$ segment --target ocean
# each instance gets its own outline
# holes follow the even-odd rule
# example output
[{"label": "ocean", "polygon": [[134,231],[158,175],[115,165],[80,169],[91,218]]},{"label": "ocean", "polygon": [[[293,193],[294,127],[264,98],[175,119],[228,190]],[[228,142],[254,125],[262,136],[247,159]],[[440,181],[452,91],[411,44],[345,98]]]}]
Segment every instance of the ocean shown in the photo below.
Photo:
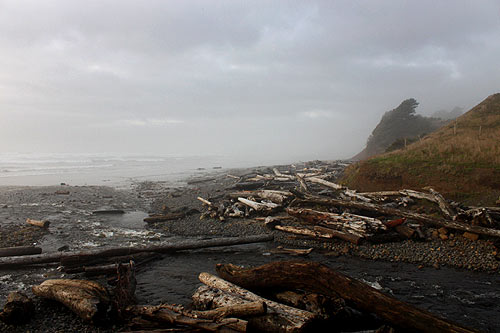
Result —
[{"label": "ocean", "polygon": [[0,186],[39,186],[58,185],[62,183],[70,185],[106,185],[116,187],[125,187],[135,182],[144,181],[165,181],[176,182],[196,174],[222,168],[251,167],[251,162],[238,160],[225,156],[171,156],[149,155],[99,154],[68,154],[54,153],[50,154],[42,153],[0,153]]}]

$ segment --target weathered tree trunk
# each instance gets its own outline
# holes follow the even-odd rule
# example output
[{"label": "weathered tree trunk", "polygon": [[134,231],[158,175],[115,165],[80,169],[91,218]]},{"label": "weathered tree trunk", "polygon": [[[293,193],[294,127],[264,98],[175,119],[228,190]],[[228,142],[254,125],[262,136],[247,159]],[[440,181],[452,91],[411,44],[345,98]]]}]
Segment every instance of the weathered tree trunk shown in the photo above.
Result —
[{"label": "weathered tree trunk", "polygon": [[274,203],[281,204],[289,197],[293,196],[292,192],[287,191],[267,190],[256,190],[254,191],[242,191],[230,193],[229,192],[228,196],[233,199],[237,199],[240,197],[245,198],[252,197],[256,197],[273,201]]},{"label": "weathered tree trunk", "polygon": [[132,306],[126,309],[129,316],[139,316],[147,319],[164,323],[171,325],[182,325],[196,328],[211,332],[217,332],[221,331],[230,332],[246,332],[247,321],[235,318],[224,318],[217,322],[207,319],[194,318],[195,316],[189,316],[185,313],[181,313],[173,310],[170,308],[161,305],[159,306]]},{"label": "weathered tree trunk", "polygon": [[359,243],[363,237],[359,235],[340,231],[332,229],[319,226],[315,226],[313,230],[306,228],[302,227],[288,226],[274,225],[274,229],[293,234],[307,236],[313,238],[320,238],[329,239],[338,238],[350,242],[354,244],[359,244]]},{"label": "weathered tree trunk", "polygon": [[208,273],[201,273],[199,276],[200,281],[209,287],[216,288],[230,294],[236,295],[241,298],[247,301],[254,301],[265,302],[269,313],[271,314],[275,313],[285,324],[279,324],[283,325],[284,331],[291,332],[299,332],[306,328],[316,317],[313,313],[298,309],[263,298],[247,290]]},{"label": "weathered tree trunk", "polygon": [[275,208],[279,207],[280,206],[274,203],[261,203],[250,200],[240,197],[237,200],[257,211],[269,211]]},{"label": "weathered tree trunk", "polygon": [[216,308],[211,310],[201,311],[190,311],[190,313],[198,318],[217,320],[227,317],[242,318],[263,315],[266,313],[267,309],[266,303],[258,301],[241,304],[237,304],[230,306],[225,306]]},{"label": "weathered tree trunk", "polygon": [[485,235],[495,237],[500,237],[500,230],[469,225],[453,221],[445,220],[439,220],[423,214],[420,214],[383,206],[377,204],[343,200],[322,198],[320,197],[308,196],[307,198],[295,201],[298,203],[308,203],[349,208],[359,210],[375,212],[382,215],[405,217],[429,225],[436,227],[442,227]]},{"label": "weathered tree trunk", "polygon": [[137,247],[123,247],[111,248],[100,250],[94,250],[75,252],[62,252],[20,257],[0,258],[0,268],[5,267],[13,267],[59,262],[70,258],[73,264],[77,261],[85,262],[93,259],[97,257],[111,257],[124,256],[144,252],[167,253],[171,253],[179,251],[206,248],[212,247],[227,246],[272,241],[273,235],[253,235],[255,236],[241,237],[217,238],[205,240],[193,240],[176,243],[165,244],[161,245]]},{"label": "weathered tree trunk", "polygon": [[119,264],[107,264],[109,265],[87,266],[80,267],[74,268],[64,268],[64,272],[70,274],[85,273],[85,276],[108,275],[112,274],[116,274]]},{"label": "weathered tree trunk", "polygon": [[31,225],[43,228],[48,228],[50,224],[50,222],[45,220],[36,220],[28,218],[26,219],[26,223],[27,223]]},{"label": "weathered tree trunk", "polygon": [[449,321],[438,317],[427,311],[422,310],[388,296],[373,288],[361,282],[334,271],[326,266],[318,263],[296,262],[275,262],[251,269],[245,269],[229,264],[225,265],[219,264],[216,268],[219,275],[225,279],[246,288],[254,290],[271,290],[276,288],[297,289],[313,292],[333,297],[341,297],[348,303],[361,310],[374,313],[384,320],[402,329],[423,332],[474,332],[474,331],[457,325]]},{"label": "weathered tree trunk", "polygon": [[33,293],[37,296],[55,300],[60,302],[69,308],[84,320],[91,321],[99,320],[105,316],[110,302],[110,297],[106,288],[96,282],[83,280],[56,279],[54,280],[47,280],[37,286],[32,287]]},{"label": "weathered tree trunk", "polygon": [[[208,311],[213,308],[227,307],[231,307],[248,304],[253,302],[244,299],[238,295],[220,290],[216,288],[212,288],[206,285],[201,285],[192,296],[194,306],[197,309],[202,309]],[[286,317],[281,316],[273,311],[269,311],[265,314],[246,318],[249,330],[259,332],[273,332],[294,331],[289,327],[290,321]]]},{"label": "weathered tree trunk", "polygon": [[357,234],[360,236],[369,236],[371,233],[387,229],[385,225],[378,219],[347,213],[338,214],[313,210],[311,209],[298,209],[288,208],[287,213],[312,224],[319,224],[344,232]]},{"label": "weathered tree trunk", "polygon": [[445,216],[450,219],[455,219],[453,218],[457,215],[456,214],[451,206],[449,205],[441,194],[432,188],[428,188],[429,192],[431,192],[435,202],[436,202]]},{"label": "weathered tree trunk", "polygon": [[319,232],[324,235],[330,235],[334,237],[334,238],[338,238],[357,245],[365,238],[355,233],[349,232],[345,232],[325,227],[319,226],[314,226],[314,231]]},{"label": "weathered tree trunk", "polygon": [[8,295],[6,303],[3,309],[0,313],[0,319],[7,324],[12,325],[17,325],[25,323],[29,321],[33,315],[35,310],[34,304],[31,299],[24,294],[20,292],[13,292]]},{"label": "weathered tree trunk", "polygon": [[306,180],[310,182],[322,185],[330,188],[336,190],[340,190],[344,188],[341,185],[331,182],[325,180],[317,177],[307,177]]},{"label": "weathered tree trunk", "polygon": [[33,255],[42,253],[42,249],[40,247],[24,246],[20,246],[18,247],[12,247],[0,248],[0,257],[19,256],[29,255]]},{"label": "weathered tree trunk", "polygon": [[91,257],[84,259],[77,256],[72,256],[61,259],[60,263],[63,267],[64,272],[71,274],[80,273],[84,272],[86,276],[93,276],[103,274],[112,274],[116,275],[117,269],[119,263],[128,264],[131,260],[134,261],[136,268],[141,266],[151,261],[158,259],[162,257],[161,253],[147,252],[142,252],[123,256],[111,257]]}]

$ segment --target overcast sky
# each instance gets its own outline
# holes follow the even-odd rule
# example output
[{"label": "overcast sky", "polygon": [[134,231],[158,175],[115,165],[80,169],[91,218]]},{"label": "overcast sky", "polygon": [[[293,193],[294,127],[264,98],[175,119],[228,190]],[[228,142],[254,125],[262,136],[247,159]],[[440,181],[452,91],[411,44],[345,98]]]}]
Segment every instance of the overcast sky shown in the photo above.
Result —
[{"label": "overcast sky", "polygon": [[330,159],[350,157],[362,149],[368,136],[384,112],[397,107],[402,100],[413,97],[420,102],[418,112],[425,114],[458,106],[468,109],[500,89],[500,2],[496,0],[402,1],[234,1],[140,1],[0,0],[0,152],[99,152],[163,154],[222,154],[234,156],[276,157],[287,159]]}]

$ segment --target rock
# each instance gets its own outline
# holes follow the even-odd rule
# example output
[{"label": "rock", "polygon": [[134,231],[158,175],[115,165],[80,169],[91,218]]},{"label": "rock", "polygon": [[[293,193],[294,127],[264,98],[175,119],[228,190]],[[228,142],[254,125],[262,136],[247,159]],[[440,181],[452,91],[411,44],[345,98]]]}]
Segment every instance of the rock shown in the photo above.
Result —
[{"label": "rock", "polygon": [[464,237],[472,241],[474,241],[478,240],[479,236],[480,235],[468,232],[466,232],[463,234],[463,238]]},{"label": "rock", "polygon": [[0,319],[7,324],[16,325],[22,324],[28,322],[34,314],[34,305],[31,299],[24,294],[20,292],[13,292],[8,295],[7,302],[4,307],[3,311],[0,314]]},{"label": "rock", "polygon": [[64,245],[60,247],[56,250],[59,251],[69,251],[69,245]]},{"label": "rock", "polygon": [[441,240],[448,240],[449,237],[445,234],[441,234],[440,232],[439,237]]},{"label": "rock", "polygon": [[438,229],[439,234],[442,235],[446,235],[448,234],[448,230],[444,227],[442,227]]}]

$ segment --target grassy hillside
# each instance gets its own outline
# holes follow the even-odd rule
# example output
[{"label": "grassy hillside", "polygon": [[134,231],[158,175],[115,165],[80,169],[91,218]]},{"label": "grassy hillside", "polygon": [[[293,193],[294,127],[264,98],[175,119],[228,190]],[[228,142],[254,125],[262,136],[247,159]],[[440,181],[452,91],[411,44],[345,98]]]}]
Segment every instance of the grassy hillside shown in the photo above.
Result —
[{"label": "grassy hillside", "polygon": [[421,188],[427,186],[432,186],[450,198],[476,204],[494,204],[500,195],[500,93],[490,96],[481,103],[457,119],[422,139],[410,145],[406,149],[380,155],[353,165],[346,170],[343,182],[350,187],[363,191],[382,190],[389,190],[403,188]]}]

